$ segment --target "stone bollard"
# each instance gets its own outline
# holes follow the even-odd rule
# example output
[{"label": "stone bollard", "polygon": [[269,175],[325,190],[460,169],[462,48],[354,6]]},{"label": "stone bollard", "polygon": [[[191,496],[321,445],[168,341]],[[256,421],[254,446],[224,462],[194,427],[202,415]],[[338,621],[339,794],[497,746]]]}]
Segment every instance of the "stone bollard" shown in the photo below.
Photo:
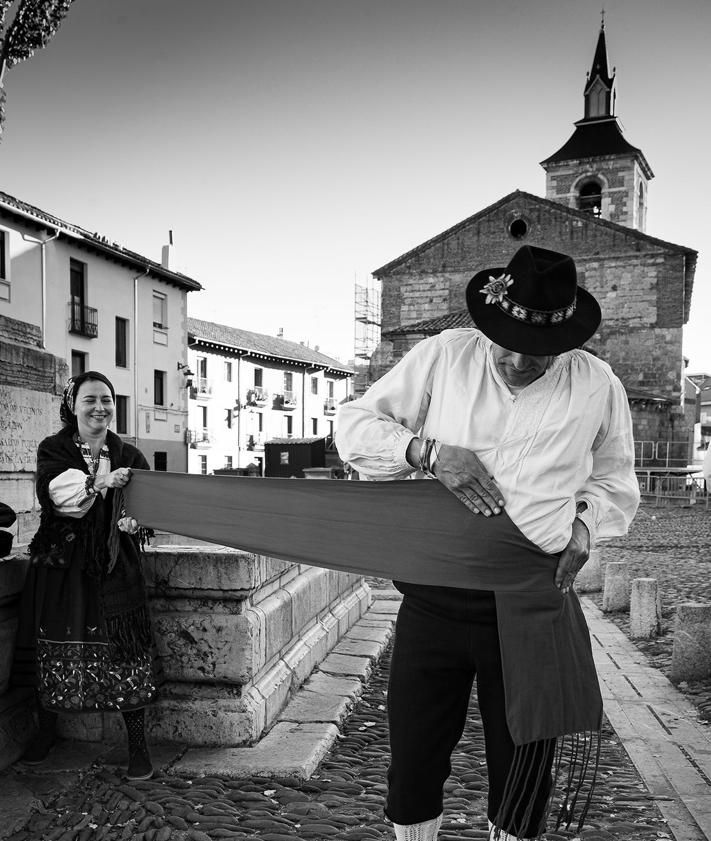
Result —
[{"label": "stone bollard", "polygon": [[629,572],[626,562],[609,561],[606,566],[605,572],[602,608],[603,612],[613,612],[627,610],[630,604],[630,581]]},{"label": "stone bollard", "polygon": [[676,682],[701,679],[711,676],[711,604],[690,602],[678,605],[675,621],[671,671],[671,679]]},{"label": "stone bollard", "polygon": [[598,592],[602,590],[603,580],[603,576],[601,558],[601,553],[599,549],[592,549],[588,560],[579,572],[575,580],[574,589],[579,593]]},{"label": "stone bollard", "polygon": [[659,635],[661,628],[661,603],[657,579],[653,578],[637,578],[632,581],[630,600],[630,637],[635,638],[651,638]]}]

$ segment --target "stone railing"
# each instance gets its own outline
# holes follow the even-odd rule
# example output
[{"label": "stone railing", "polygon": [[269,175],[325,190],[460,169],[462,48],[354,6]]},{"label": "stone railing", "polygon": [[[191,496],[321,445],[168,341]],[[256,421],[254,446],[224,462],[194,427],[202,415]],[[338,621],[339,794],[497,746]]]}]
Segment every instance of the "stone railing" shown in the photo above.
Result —
[{"label": "stone railing", "polygon": [[[145,569],[157,649],[165,677],[158,703],[150,708],[149,727],[152,739],[191,745],[252,745],[269,729],[289,698],[370,605],[370,590],[361,577],[209,545],[165,545],[147,549]],[[0,768],[19,757],[31,732],[28,697],[6,692],[26,560],[15,558],[0,562],[0,689],[6,688],[0,699]],[[117,714],[94,714],[60,717],[59,733],[66,737],[91,741],[117,741],[123,739],[123,727]]]}]

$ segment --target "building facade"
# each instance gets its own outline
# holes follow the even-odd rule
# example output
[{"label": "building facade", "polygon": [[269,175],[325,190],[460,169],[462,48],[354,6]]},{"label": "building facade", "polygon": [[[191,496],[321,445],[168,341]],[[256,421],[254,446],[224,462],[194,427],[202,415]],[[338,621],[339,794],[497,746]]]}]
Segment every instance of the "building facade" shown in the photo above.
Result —
[{"label": "building facade", "polygon": [[184,443],[187,426],[188,393],[178,364],[185,361],[186,346],[187,292],[201,290],[199,282],[169,269],[169,249],[164,249],[164,266],[6,194],[0,192],[0,337],[10,355],[0,370],[2,385],[23,386],[15,381],[21,368],[12,364],[12,355],[22,355],[23,349],[37,348],[65,361],[71,374],[98,369],[113,382],[117,395],[114,431],[143,450],[152,468],[185,472],[187,465]]},{"label": "building facade", "polygon": [[602,326],[585,347],[610,363],[626,387],[632,411],[639,460],[644,452],[660,454],[652,460],[676,466],[690,462],[693,433],[684,407],[682,329],[688,319],[697,251],[646,234],[647,184],[654,174],[641,151],[626,141],[614,113],[614,75],[609,74],[604,31],[602,27],[584,91],[584,117],[576,123],[572,136],[559,150],[541,163],[546,172],[546,198],[518,190],[376,270],[373,275],[382,282],[382,340],[371,362],[374,376],[382,375],[418,341],[449,327],[474,326],[465,307],[464,289],[474,273],[489,266],[505,266],[519,245],[529,244],[570,254],[576,261],[579,283],[599,300],[603,315]]},{"label": "building facade", "polygon": [[252,467],[258,475],[263,475],[265,463],[264,446],[271,439],[290,439],[327,438],[327,447],[333,440],[338,405],[349,397],[352,369],[337,360],[296,342],[197,319],[188,318],[189,404],[189,425],[186,440],[189,473],[210,474],[216,470]]}]

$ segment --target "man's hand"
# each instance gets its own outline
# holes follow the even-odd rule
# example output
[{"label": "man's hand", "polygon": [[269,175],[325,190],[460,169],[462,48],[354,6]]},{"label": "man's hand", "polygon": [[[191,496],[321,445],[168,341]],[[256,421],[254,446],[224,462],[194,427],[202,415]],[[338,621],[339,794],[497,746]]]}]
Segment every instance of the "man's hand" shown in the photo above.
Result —
[{"label": "man's hand", "polygon": [[571,538],[562,553],[558,564],[555,576],[555,584],[565,596],[573,583],[577,574],[587,561],[590,553],[590,536],[586,525],[576,517],[573,522]]},{"label": "man's hand", "polygon": [[475,514],[482,513],[486,516],[500,514],[505,503],[501,492],[475,453],[463,447],[441,444],[434,467],[434,476]]}]

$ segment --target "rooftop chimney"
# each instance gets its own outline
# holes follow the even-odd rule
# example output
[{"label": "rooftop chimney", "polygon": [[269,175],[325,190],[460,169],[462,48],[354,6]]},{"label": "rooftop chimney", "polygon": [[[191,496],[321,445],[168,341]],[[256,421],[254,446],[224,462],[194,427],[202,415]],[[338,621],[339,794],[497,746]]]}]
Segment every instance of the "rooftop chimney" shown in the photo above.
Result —
[{"label": "rooftop chimney", "polygon": [[283,329],[281,326],[279,329],[278,327],[277,336],[279,338],[283,338]]},{"label": "rooftop chimney", "polygon": [[169,240],[168,244],[163,246],[162,251],[161,264],[163,268],[173,271],[175,271],[175,258],[173,240],[173,234],[172,230],[169,230]]}]

